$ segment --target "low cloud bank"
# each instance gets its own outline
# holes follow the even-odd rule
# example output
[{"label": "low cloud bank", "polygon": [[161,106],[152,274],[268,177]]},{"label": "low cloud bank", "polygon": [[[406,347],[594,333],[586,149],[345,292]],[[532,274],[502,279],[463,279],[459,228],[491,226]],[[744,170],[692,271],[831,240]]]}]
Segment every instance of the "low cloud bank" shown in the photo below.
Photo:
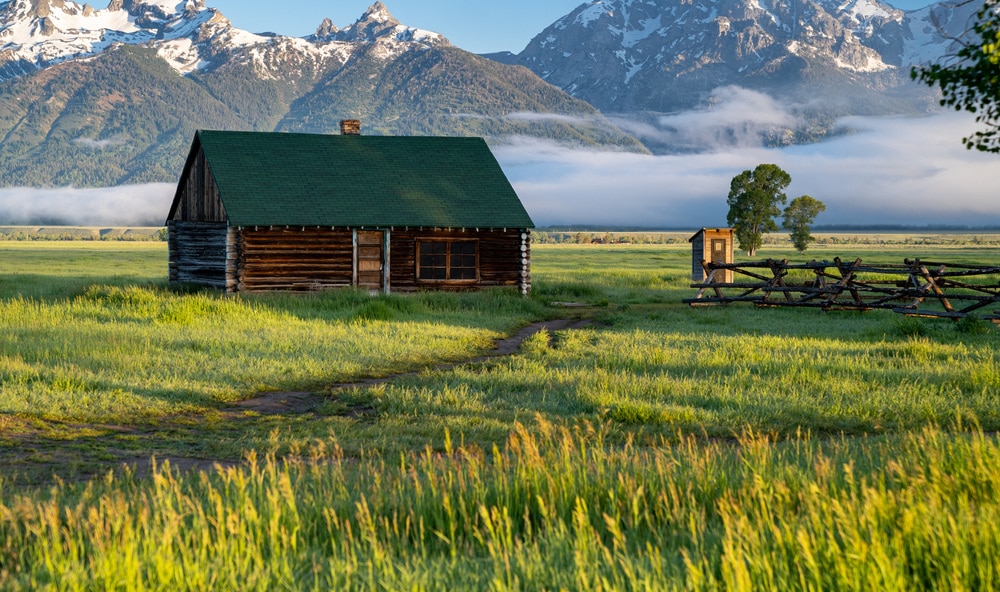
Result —
[{"label": "low cloud bank", "polygon": [[[970,114],[949,112],[922,118],[846,118],[839,123],[853,132],[816,144],[767,150],[752,142],[724,143],[712,151],[679,155],[656,156],[569,148],[536,139],[519,138],[493,150],[537,225],[576,224],[684,228],[725,225],[729,184],[734,176],[761,163],[776,163],[794,179],[787,192],[790,199],[806,193],[826,203],[827,210],[816,219],[817,224],[874,225],[878,224],[1000,226],[1000,156],[967,151],[961,142],[977,125]],[[0,189],[0,224],[117,226],[162,225],[176,187],[172,184],[150,184],[98,189],[44,189],[16,188]],[[732,91],[728,96],[749,100],[760,115],[741,127],[735,110],[726,124],[745,131],[785,117],[777,106],[755,96]],[[716,138],[717,121],[696,112],[685,119],[673,119],[673,129],[684,129],[688,137]]]},{"label": "low cloud bank", "polygon": [[[654,227],[691,227],[725,225],[729,184],[734,176],[761,163],[776,163],[794,179],[787,192],[790,199],[806,193],[826,203],[827,210],[817,218],[816,224],[1000,225],[1000,156],[967,151],[960,140],[976,128],[972,115],[950,112],[921,118],[846,118],[840,123],[854,132],[815,144],[772,149],[730,143],[711,152],[681,155],[653,156],[568,149],[525,137],[494,151],[536,224],[597,224]],[[686,121],[688,135],[698,131],[697,115]],[[715,127],[711,119],[704,119],[710,129]]]},{"label": "low cloud bank", "polygon": [[52,189],[12,188],[0,188],[0,223],[8,225],[39,225],[124,226],[158,226],[164,223],[176,188],[174,184],[159,183],[96,189],[59,188]]},{"label": "low cloud bank", "polygon": [[83,137],[73,140],[74,144],[97,150],[102,150],[106,148],[124,144],[124,141],[120,139],[111,139],[99,140]]},{"label": "low cloud bank", "polygon": [[621,117],[615,117],[611,120],[621,128],[647,142],[671,147],[673,151],[698,151],[756,147],[761,146],[764,138],[801,125],[801,119],[792,110],[766,94],[735,86],[726,86],[715,89],[708,101],[709,107],[662,116],[657,119],[655,124],[636,121]]}]

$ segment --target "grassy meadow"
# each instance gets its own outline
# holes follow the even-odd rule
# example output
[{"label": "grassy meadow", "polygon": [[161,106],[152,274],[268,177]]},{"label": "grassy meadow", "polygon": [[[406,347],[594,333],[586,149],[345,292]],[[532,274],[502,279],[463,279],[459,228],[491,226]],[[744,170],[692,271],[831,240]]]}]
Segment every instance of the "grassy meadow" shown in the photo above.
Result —
[{"label": "grassy meadow", "polygon": [[[535,245],[531,298],[505,291],[372,297],[356,292],[225,296],[209,291],[170,291],[166,284],[166,244],[159,242],[0,242],[0,584],[0,589],[480,589],[501,590],[1000,589],[1000,332],[990,323],[905,318],[883,310],[866,313],[732,307],[689,308],[689,245]],[[950,234],[941,240],[827,241],[801,256],[784,244],[765,245],[758,258],[845,259],[898,263],[905,257],[984,264],[996,261],[996,236],[961,240]],[[529,322],[562,317],[588,318],[585,328],[535,334],[513,355],[464,364]],[[317,404],[297,413],[261,414],[238,403],[272,391],[311,393]],[[341,386],[371,377],[398,376],[387,382]]]}]

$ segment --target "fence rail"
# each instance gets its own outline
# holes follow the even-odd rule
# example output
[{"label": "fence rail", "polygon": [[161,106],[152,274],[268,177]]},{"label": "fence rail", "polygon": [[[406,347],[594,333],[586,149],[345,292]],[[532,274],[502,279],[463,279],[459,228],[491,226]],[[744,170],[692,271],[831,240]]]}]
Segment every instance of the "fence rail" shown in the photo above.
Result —
[{"label": "fence rail", "polygon": [[[992,306],[1000,306],[1000,267],[923,261],[919,259],[905,259],[902,264],[866,264],[859,258],[850,263],[837,258],[832,261],[812,261],[795,265],[786,259],[723,264],[704,261],[705,281],[690,286],[699,289],[695,297],[682,301],[693,306],[718,305],[739,302],[750,302],[758,306],[816,307],[825,310],[862,310],[885,309],[912,316],[939,317],[959,319]],[[1000,310],[987,310],[983,317],[1000,324]],[[731,274],[732,281],[722,281]]]}]

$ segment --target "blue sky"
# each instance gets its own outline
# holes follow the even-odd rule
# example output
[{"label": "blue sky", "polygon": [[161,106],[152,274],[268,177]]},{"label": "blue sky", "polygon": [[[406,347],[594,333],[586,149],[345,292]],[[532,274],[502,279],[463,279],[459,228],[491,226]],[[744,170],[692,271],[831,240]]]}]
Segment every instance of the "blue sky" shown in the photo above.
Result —
[{"label": "blue sky", "polygon": [[[520,52],[532,38],[553,22],[585,1],[577,0],[382,0],[390,12],[404,24],[441,33],[460,48],[477,53],[504,51]],[[329,17],[339,27],[345,27],[357,20],[374,0],[213,0],[207,0],[207,4],[222,11],[237,27],[255,32],[270,31],[284,35],[303,36],[313,33],[323,18]],[[892,0],[890,4],[906,10],[930,4],[925,0]]]},{"label": "blue sky", "polygon": [[[549,25],[581,4],[584,0],[382,0],[395,18],[407,25],[441,33],[459,48],[478,53],[505,51],[520,52],[532,38]],[[206,4],[218,9],[238,27],[254,32],[269,31],[285,35],[302,36],[313,33],[324,17],[331,18],[335,25],[342,28],[356,21],[375,0],[283,0],[279,3],[274,0],[207,0]]]}]

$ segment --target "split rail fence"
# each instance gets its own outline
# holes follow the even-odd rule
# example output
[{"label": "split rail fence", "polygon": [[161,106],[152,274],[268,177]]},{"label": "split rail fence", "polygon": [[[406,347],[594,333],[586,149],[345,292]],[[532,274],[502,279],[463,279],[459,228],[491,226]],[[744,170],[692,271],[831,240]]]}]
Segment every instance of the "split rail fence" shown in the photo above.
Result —
[{"label": "split rail fence", "polygon": [[693,306],[749,302],[759,306],[815,307],[824,310],[861,310],[888,309],[905,315],[960,319],[974,312],[1000,325],[1000,309],[990,309],[1000,306],[1000,266],[979,266],[905,259],[903,264],[864,264],[860,258],[848,263],[836,257],[833,261],[814,261],[798,264],[772,259],[757,262],[721,263],[703,262],[706,279],[690,286],[698,289],[696,296],[682,301]]}]

